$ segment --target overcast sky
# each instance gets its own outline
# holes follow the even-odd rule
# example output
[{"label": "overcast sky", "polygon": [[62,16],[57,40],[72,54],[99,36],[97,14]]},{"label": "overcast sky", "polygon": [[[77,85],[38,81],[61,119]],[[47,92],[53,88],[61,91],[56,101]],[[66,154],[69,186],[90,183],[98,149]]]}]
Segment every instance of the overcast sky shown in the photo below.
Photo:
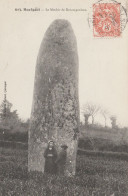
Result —
[{"label": "overcast sky", "polygon": [[[111,115],[116,115],[118,119],[118,123],[123,126],[128,126],[128,35],[128,27],[127,25],[120,38],[93,38],[92,27],[89,27],[88,21],[88,17],[91,17],[91,7],[94,1],[90,1],[76,0],[72,2],[71,0],[66,1],[58,0],[60,1],[55,1],[53,6],[52,1],[31,0],[29,1],[4,0],[0,0],[0,22],[1,26],[0,31],[0,103],[3,98],[3,89],[4,81],[7,81],[7,98],[13,105],[15,110],[16,108],[21,118],[25,119],[30,117],[32,101],[35,70],[37,56],[42,39],[49,25],[56,19],[67,19],[71,24],[77,39],[79,62],[79,95],[80,107],[87,102],[98,104],[110,111]],[[86,11],[45,11],[46,8],[80,8],[88,10]],[[15,8],[35,8],[35,7],[45,10],[35,12],[29,11],[15,11]],[[121,1],[125,7],[125,1]]]}]

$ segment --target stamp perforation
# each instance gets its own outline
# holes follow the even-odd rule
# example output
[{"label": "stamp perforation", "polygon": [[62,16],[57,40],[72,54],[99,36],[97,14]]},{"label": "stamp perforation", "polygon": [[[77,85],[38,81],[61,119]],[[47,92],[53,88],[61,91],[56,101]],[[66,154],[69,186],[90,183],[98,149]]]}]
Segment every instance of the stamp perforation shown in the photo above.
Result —
[{"label": "stamp perforation", "polygon": [[95,3],[97,4],[93,4],[93,33],[94,37],[119,37],[121,35],[121,31],[120,14],[120,3]]}]

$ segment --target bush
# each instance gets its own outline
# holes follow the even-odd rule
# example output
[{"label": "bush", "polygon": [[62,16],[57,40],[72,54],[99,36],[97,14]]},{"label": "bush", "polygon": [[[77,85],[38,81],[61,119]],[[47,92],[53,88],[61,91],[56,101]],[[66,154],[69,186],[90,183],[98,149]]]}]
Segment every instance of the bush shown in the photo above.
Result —
[{"label": "bush", "polygon": [[119,152],[123,152],[128,153],[128,144],[118,144],[118,145],[113,143],[113,142],[108,140],[95,138],[96,139],[90,138],[80,138],[78,142],[78,147],[85,150],[91,150],[106,151]]},{"label": "bush", "polygon": [[4,141],[8,141],[23,142],[28,142],[28,132],[13,132],[13,133],[10,131],[6,131],[5,129],[4,133],[3,135],[3,131],[0,131],[0,135],[2,140]]}]

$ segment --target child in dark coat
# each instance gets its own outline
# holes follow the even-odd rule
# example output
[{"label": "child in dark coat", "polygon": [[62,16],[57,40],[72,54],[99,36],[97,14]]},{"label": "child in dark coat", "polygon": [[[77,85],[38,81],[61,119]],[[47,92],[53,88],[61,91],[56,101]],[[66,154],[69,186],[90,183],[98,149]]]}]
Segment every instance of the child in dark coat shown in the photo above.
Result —
[{"label": "child in dark coat", "polygon": [[62,145],[61,148],[62,148],[59,154],[57,161],[56,160],[58,170],[58,174],[60,175],[64,175],[65,174],[65,170],[67,155],[67,150],[68,146],[66,145]]}]

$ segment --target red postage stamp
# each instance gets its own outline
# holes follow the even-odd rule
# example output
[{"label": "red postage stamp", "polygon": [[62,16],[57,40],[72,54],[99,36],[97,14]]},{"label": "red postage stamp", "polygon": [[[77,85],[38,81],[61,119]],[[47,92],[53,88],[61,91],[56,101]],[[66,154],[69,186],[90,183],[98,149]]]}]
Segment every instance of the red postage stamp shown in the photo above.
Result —
[{"label": "red postage stamp", "polygon": [[120,4],[118,3],[96,3],[98,4],[93,4],[93,33],[94,37],[116,37],[120,36],[121,32],[120,17]]}]

